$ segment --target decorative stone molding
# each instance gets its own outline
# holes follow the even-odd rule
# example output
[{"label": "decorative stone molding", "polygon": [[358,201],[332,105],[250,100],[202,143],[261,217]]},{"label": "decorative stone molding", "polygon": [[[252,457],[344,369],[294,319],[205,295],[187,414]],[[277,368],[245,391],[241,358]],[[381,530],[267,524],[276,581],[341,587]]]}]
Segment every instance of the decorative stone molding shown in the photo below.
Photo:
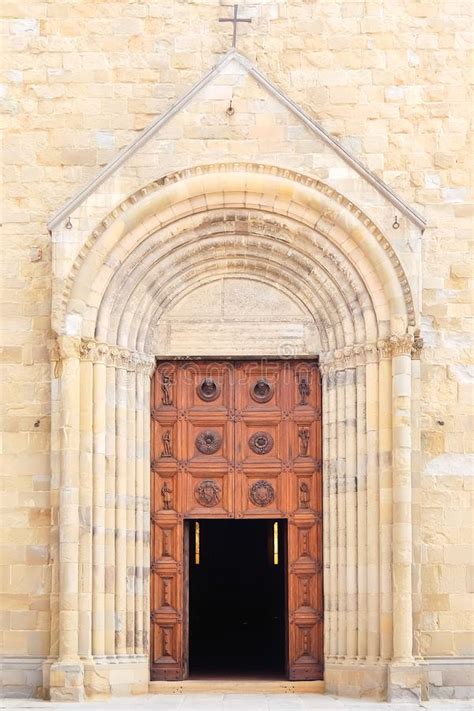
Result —
[{"label": "decorative stone molding", "polygon": [[[82,265],[96,242],[107,229],[126,212],[135,209],[139,202],[145,198],[149,199],[155,193],[164,189],[171,193],[175,184],[188,181],[194,185],[196,176],[202,177],[200,188],[205,192],[206,176],[211,180],[214,173],[223,173],[233,195],[238,195],[238,182],[246,174],[251,182],[253,174],[269,176],[269,191],[286,195],[288,182],[293,182],[318,193],[320,197],[320,217],[315,222],[311,219],[311,229],[315,226],[317,231],[328,236],[331,229],[340,221],[351,233],[358,224],[361,230],[370,233],[383,250],[399,285],[400,292],[405,303],[404,307],[409,327],[416,327],[415,311],[409,283],[402,266],[393,248],[375,224],[356,205],[332,188],[318,180],[292,171],[259,164],[246,163],[230,164],[214,164],[181,170],[150,183],[128,197],[103,220],[82,247],[67,279],[63,293],[56,296],[55,310],[62,313],[61,319],[63,324],[73,286],[77,282]],[[344,252],[338,252],[338,248],[329,237],[330,246],[321,250],[318,260],[331,262],[352,292],[357,291],[359,277],[346,262]],[[154,231],[158,227],[162,229],[185,216],[188,212],[181,214],[180,199],[177,195],[172,217],[168,212],[161,220],[159,214],[154,216]],[[310,210],[304,201],[301,205],[294,203],[294,210],[287,211],[288,216],[294,213],[293,219],[300,215],[300,225],[305,225],[304,213]],[[242,208],[248,210],[249,206],[245,204],[246,191],[242,189]],[[267,213],[274,210],[266,205]],[[225,199],[221,207],[225,208]],[[347,224],[348,218],[352,225]]]}]

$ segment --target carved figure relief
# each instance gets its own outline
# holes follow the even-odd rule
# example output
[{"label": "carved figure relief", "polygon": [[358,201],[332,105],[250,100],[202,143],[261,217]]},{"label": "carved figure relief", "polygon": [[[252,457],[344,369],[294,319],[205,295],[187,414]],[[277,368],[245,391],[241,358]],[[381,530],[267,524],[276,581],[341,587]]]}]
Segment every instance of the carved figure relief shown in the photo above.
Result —
[{"label": "carved figure relief", "polygon": [[164,510],[168,510],[172,509],[172,491],[169,487],[166,481],[161,488],[161,493]]},{"label": "carved figure relief", "polygon": [[255,433],[250,437],[249,442],[249,446],[251,450],[257,454],[262,455],[267,453],[271,451],[273,447],[274,443],[272,436],[267,432],[260,431]]},{"label": "carved figure relief", "polygon": [[162,437],[162,441],[163,447],[161,457],[172,457],[172,446],[171,433],[169,429],[163,433]]},{"label": "carved figure relief", "polygon": [[198,503],[206,507],[214,507],[221,501],[221,488],[214,480],[203,480],[195,487],[195,497]]},{"label": "carved figure relief", "polygon": [[267,506],[273,502],[275,498],[275,492],[273,486],[267,481],[263,480],[259,480],[250,487],[249,494],[250,500],[256,505],[262,507]]},{"label": "carved figure relief", "polygon": [[298,435],[300,442],[300,456],[308,456],[308,451],[310,436],[310,431],[308,427],[298,427]]},{"label": "carved figure relief", "polygon": [[310,488],[306,482],[302,482],[299,487],[299,503],[301,508],[308,508],[310,501]]},{"label": "carved figure relief", "polygon": [[250,389],[250,394],[253,400],[260,403],[265,403],[269,401],[273,396],[274,392],[274,388],[265,378],[260,378]]},{"label": "carved figure relief", "polygon": [[206,377],[199,385],[197,389],[198,395],[201,399],[207,402],[213,401],[219,397],[221,390],[220,385],[213,380],[212,378]]},{"label": "carved figure relief", "polygon": [[218,451],[221,446],[222,442],[222,438],[220,434],[216,431],[212,430],[203,430],[197,437],[195,441],[196,447],[201,453],[206,454],[212,454]]},{"label": "carved figure relief", "polygon": [[308,381],[306,377],[300,377],[298,387],[300,398],[299,405],[307,405],[307,399],[310,394],[310,389]]},{"label": "carved figure relief", "polygon": [[171,396],[171,390],[172,380],[170,375],[164,372],[161,375],[161,384],[162,400],[162,404],[168,406],[173,404]]}]

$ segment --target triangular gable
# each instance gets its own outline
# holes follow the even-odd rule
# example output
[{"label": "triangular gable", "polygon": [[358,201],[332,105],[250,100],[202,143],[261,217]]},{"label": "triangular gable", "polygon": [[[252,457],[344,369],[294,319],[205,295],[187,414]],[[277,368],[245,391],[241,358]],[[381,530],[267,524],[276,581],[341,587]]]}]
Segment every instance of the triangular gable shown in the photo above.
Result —
[{"label": "triangular gable", "polygon": [[218,76],[231,61],[236,61],[270,94],[295,115],[309,129],[362,177],[369,183],[413,223],[423,230],[426,225],[425,219],[400,197],[383,181],[373,173],[293,101],[278,87],[269,80],[254,64],[232,47],[217,64],[178,101],[165,113],[153,121],[149,127],[143,130],[137,138],[98,173],[96,177],[73,197],[49,222],[48,227],[51,231],[65,219],[69,217],[75,209],[136,152],[148,142],[153,136],[194,98],[198,93]]}]

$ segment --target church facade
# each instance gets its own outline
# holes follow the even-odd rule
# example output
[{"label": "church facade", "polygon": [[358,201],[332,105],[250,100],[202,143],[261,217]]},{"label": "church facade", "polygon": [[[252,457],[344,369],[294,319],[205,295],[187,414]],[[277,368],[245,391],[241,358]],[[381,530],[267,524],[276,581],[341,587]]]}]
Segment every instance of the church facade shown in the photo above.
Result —
[{"label": "church facade", "polygon": [[[172,683],[186,678],[192,665],[193,601],[208,538],[219,522],[267,526],[274,564],[282,565],[282,578],[268,578],[270,600],[280,588],[282,678],[320,683],[336,694],[398,699],[467,698],[472,684],[472,580],[470,576],[472,364],[467,344],[470,297],[468,167],[465,152],[469,103],[463,87],[465,8],[433,3],[309,3],[259,0],[241,5],[237,47],[228,48],[231,3],[202,0],[191,3],[32,5],[27,18],[12,3],[7,21],[12,61],[7,92],[5,291],[5,528],[3,540],[4,682],[8,695],[39,694],[57,700],[148,692],[150,680]],[[231,625],[231,611],[222,605],[218,624]],[[199,608],[209,632],[214,608]]]}]

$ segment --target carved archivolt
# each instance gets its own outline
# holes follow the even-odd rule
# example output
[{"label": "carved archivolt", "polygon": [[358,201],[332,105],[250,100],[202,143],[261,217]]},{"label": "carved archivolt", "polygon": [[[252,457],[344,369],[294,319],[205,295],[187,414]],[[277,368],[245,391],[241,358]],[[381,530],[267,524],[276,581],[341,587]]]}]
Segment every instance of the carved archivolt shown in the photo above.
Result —
[{"label": "carved archivolt", "polygon": [[[66,313],[70,310],[81,324],[81,313],[87,313],[88,326],[81,331],[87,336],[105,301],[104,324],[109,320],[116,323],[107,335],[98,330],[99,340],[126,344],[133,352],[146,350],[147,339],[140,332],[152,328],[155,296],[150,289],[160,281],[160,309],[176,295],[176,290],[190,288],[197,278],[208,278],[222,263],[206,261],[201,267],[200,249],[204,246],[202,235],[195,235],[195,250],[191,243],[179,242],[179,260],[187,270],[186,277],[171,272],[164,283],[141,271],[143,263],[171,241],[164,233],[169,228],[178,241],[181,230],[180,224],[186,220],[198,230],[203,213],[213,223],[212,215],[218,208],[226,212],[225,222],[233,217],[227,204],[226,191],[233,195],[232,202],[238,224],[249,211],[273,216],[274,225],[268,218],[264,233],[269,244],[268,254],[260,254],[262,265],[250,254],[243,270],[255,268],[265,274],[264,261],[269,269],[267,277],[282,285],[287,271],[288,288],[300,296],[304,303],[313,300],[310,309],[327,333],[343,332],[336,336],[341,345],[364,341],[364,335],[347,331],[351,319],[364,321],[370,309],[385,308],[387,317],[391,308],[410,330],[416,327],[415,311],[409,283],[395,251],[378,228],[358,207],[321,181],[290,171],[269,166],[249,164],[218,164],[180,171],[153,182],[137,191],[108,215],[83,245],[66,281],[63,295],[55,294],[54,312],[60,315],[61,329],[65,328]],[[108,239],[102,267],[99,260],[93,274],[81,275],[83,264],[96,243],[113,224],[114,228],[112,239]],[[222,204],[210,210],[205,198],[206,184],[215,185],[215,173],[224,173]],[[299,239],[308,230],[321,239],[321,244],[302,252]],[[165,190],[173,209],[162,212],[152,209],[155,192],[157,200]],[[261,200],[261,188],[257,191],[257,182],[262,174],[267,176],[268,196],[282,196],[275,200]],[[272,262],[281,244],[291,248],[285,261]],[[258,218],[253,216],[250,232],[245,230],[250,240],[253,229],[259,232]],[[184,190],[177,191],[174,186],[182,181],[186,186],[187,199],[183,201]],[[346,251],[346,241],[339,239],[345,233],[354,246]],[[377,298],[367,297],[369,280],[371,289],[377,291]],[[113,283],[114,292],[106,296],[104,286]],[[181,259],[181,247],[189,252],[184,263]],[[124,296],[128,300],[113,308],[114,299],[123,300]],[[189,201],[192,197],[195,213],[189,214]],[[387,306],[381,306],[380,296],[384,292]],[[120,220],[127,213],[128,230]],[[227,237],[231,232],[227,223],[223,231]],[[112,256],[116,248],[120,250],[120,259]],[[149,245],[138,255],[138,245]],[[120,269],[120,280],[114,282],[114,276]],[[288,191],[288,185],[298,186],[294,191]],[[104,290],[97,302],[96,291]],[[328,343],[326,349],[333,349],[336,344]],[[111,263],[119,265],[111,273]],[[163,234],[154,241],[150,236]],[[95,303],[88,301],[93,292]],[[377,333],[374,341],[386,333]],[[117,329],[117,338],[110,336]],[[149,292],[142,291],[145,283]],[[380,288],[373,279],[379,279]]]}]

